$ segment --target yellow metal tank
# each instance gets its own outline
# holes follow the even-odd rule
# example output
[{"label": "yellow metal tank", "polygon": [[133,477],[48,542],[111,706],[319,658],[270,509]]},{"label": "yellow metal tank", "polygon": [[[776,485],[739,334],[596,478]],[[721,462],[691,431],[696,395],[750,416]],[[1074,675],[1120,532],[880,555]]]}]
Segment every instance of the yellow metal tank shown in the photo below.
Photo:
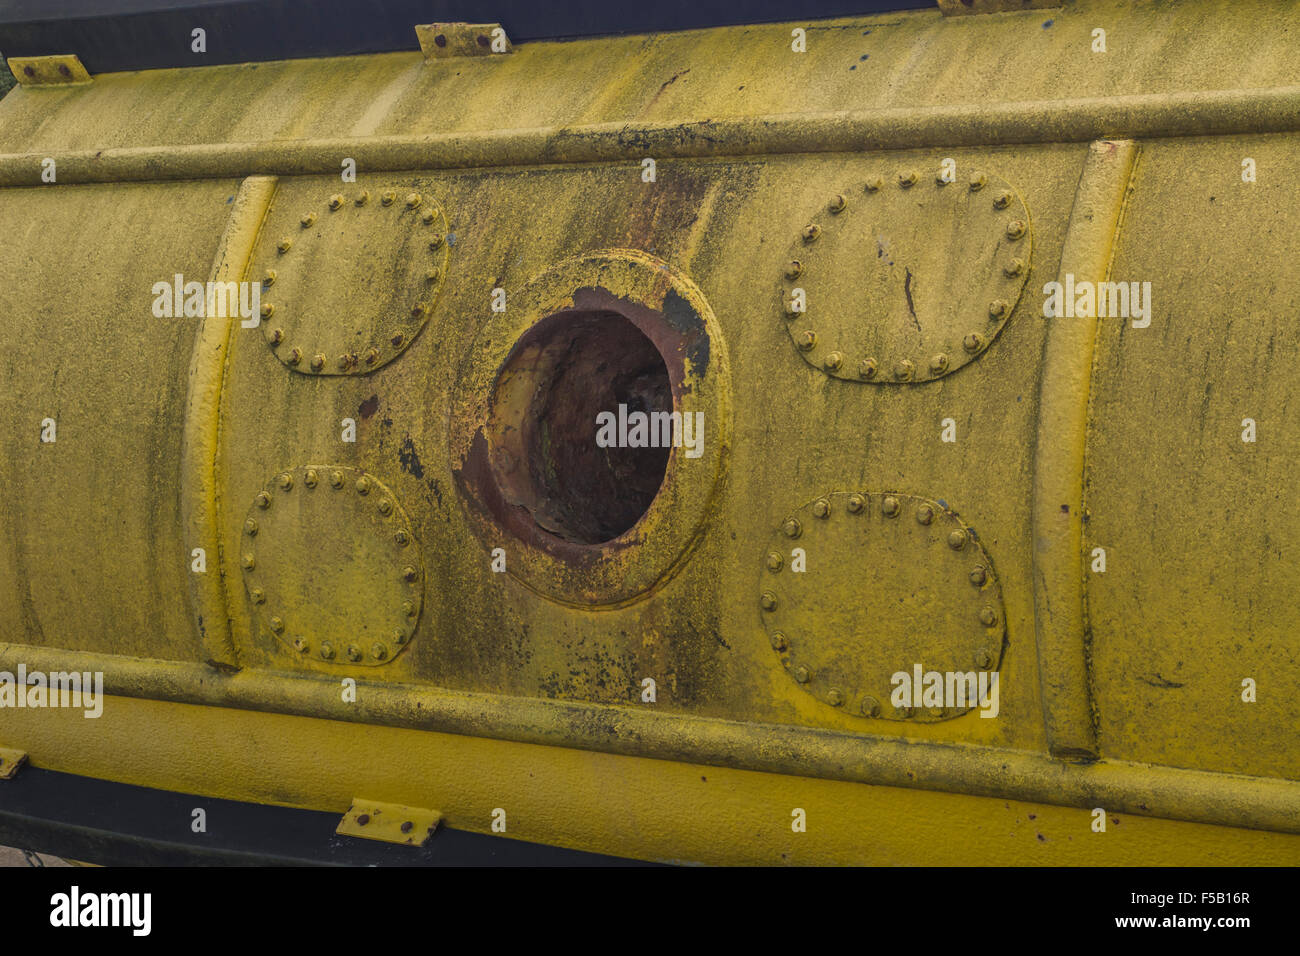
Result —
[{"label": "yellow metal tank", "polygon": [[[0,752],[10,764],[188,794],[351,815],[369,804],[420,808],[452,829],[637,859],[721,863],[1300,864],[1300,514],[1292,487],[1300,438],[1296,176],[1300,173],[1300,4],[1271,2],[1077,3],[1046,9],[988,3],[829,20],[513,44],[496,24],[420,26],[421,52],[88,74],[71,49],[9,62],[20,85],[0,102],[0,395]],[[19,675],[103,675],[98,717],[17,683]]]}]

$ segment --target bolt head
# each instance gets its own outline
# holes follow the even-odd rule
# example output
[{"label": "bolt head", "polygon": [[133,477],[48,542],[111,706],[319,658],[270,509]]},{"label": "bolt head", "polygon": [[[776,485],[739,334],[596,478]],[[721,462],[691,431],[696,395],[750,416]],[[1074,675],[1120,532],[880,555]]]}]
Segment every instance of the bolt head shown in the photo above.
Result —
[{"label": "bolt head", "polygon": [[945,708],[941,707],[930,707],[929,712],[930,716],[937,718],[943,718],[946,714]]},{"label": "bolt head", "polygon": [[406,196],[405,203],[408,208],[413,209],[417,208],[422,203],[422,197],[416,193],[411,193]]},{"label": "bolt head", "polygon": [[324,355],[318,352],[312,359],[309,366],[315,371],[319,371],[323,369],[326,359]]},{"label": "bolt head", "polygon": [[796,681],[800,683],[807,683],[811,676],[809,670],[804,666],[800,665],[795,668],[792,673]]},{"label": "bolt head", "polygon": [[396,195],[394,191],[385,191],[381,197],[381,203],[385,206],[390,206],[396,200]]},{"label": "bolt head", "polygon": [[977,566],[969,573],[969,579],[972,585],[977,587],[981,587],[987,582],[987,573],[985,568],[981,566]]},{"label": "bolt head", "polygon": [[250,596],[254,604],[262,605],[265,601],[265,594],[262,588],[253,588],[250,593]]},{"label": "bolt head", "polygon": [[801,523],[795,518],[792,517],[787,519],[782,526],[783,533],[788,537],[793,539],[799,537],[801,533]]},{"label": "bolt head", "polygon": [[912,378],[914,371],[914,364],[909,360],[902,360],[895,364],[893,372],[895,379],[899,381],[907,381]]},{"label": "bolt head", "polygon": [[285,491],[291,490],[293,486],[293,479],[291,475],[287,473],[283,473],[278,477],[277,482],[280,488]]},{"label": "bolt head", "polygon": [[1011,221],[1007,226],[1006,230],[1006,234],[1009,239],[1016,240],[1024,236],[1027,228],[1023,220],[1016,219]]},{"label": "bolt head", "polygon": [[272,330],[270,337],[270,342],[273,347],[280,345],[284,339],[284,333],[282,328],[276,328]]},{"label": "bolt head", "polygon": [[768,611],[774,611],[777,605],[777,598],[771,591],[763,591],[760,600],[760,604],[763,610]]},{"label": "bolt head", "polygon": [[828,202],[828,210],[832,213],[837,214],[843,211],[846,207],[846,199],[842,194],[837,194]]},{"label": "bolt head", "polygon": [[882,502],[882,513],[887,517],[896,517],[900,511],[900,504],[898,499],[893,496],[886,496]]},{"label": "bolt head", "polygon": [[440,249],[444,241],[444,237],[441,235],[433,235],[429,241],[429,248],[434,251]]},{"label": "bolt head", "polygon": [[315,469],[309,469],[305,472],[304,479],[304,484],[309,488],[313,488],[317,486],[318,482],[318,474]]},{"label": "bolt head", "polygon": [[362,495],[365,495],[369,493],[371,485],[370,480],[364,476],[360,476],[355,483],[355,488],[358,493]]},{"label": "bolt head", "polygon": [[770,639],[772,647],[779,652],[785,652],[788,648],[788,641],[785,635],[781,632],[774,632]]},{"label": "bolt head", "polygon": [[996,209],[1005,209],[1009,205],[1012,198],[1010,192],[1004,190],[1000,192],[994,197],[993,204]]},{"label": "bolt head", "polygon": [[402,605],[402,610],[405,617],[412,618],[416,616],[416,609],[414,604],[410,601],[404,601]]},{"label": "bolt head", "polygon": [[294,348],[291,352],[288,358],[288,363],[293,366],[296,366],[300,364],[303,356],[302,350],[298,348]]},{"label": "bolt head", "polygon": [[989,310],[990,318],[999,319],[1005,316],[1008,310],[1008,306],[1005,300],[998,299],[990,303]]},{"label": "bolt head", "polygon": [[968,353],[973,354],[979,351],[983,343],[982,336],[975,332],[970,332],[963,339],[963,349]]},{"label": "bolt head", "polygon": [[810,350],[815,346],[817,338],[815,330],[805,330],[798,334],[796,341],[797,347],[804,351]]},{"label": "bolt head", "polygon": [[874,379],[878,370],[878,364],[874,358],[866,358],[859,364],[858,371],[859,377],[866,380]]},{"label": "bolt head", "polygon": [[787,264],[784,272],[786,278],[792,280],[796,279],[802,274],[802,263],[798,260],[790,260]]},{"label": "bolt head", "polygon": [[869,193],[874,193],[880,190],[883,186],[883,179],[879,175],[869,176],[864,185],[865,191]]},{"label": "bolt head", "polygon": [[923,504],[917,508],[916,517],[917,521],[922,525],[930,525],[934,517],[934,512],[932,507],[926,504]]},{"label": "bolt head", "polygon": [[862,512],[866,504],[866,500],[864,496],[860,494],[855,493],[849,496],[846,506],[849,512],[855,514]]},{"label": "bolt head", "polygon": [[328,206],[331,211],[336,211],[344,204],[344,197],[340,194],[335,194],[329,199]]},{"label": "bolt head", "polygon": [[972,192],[978,191],[984,187],[987,181],[984,173],[980,171],[976,171],[972,175],[969,182],[969,187]]},{"label": "bolt head", "polygon": [[766,565],[769,570],[773,572],[779,572],[783,566],[783,558],[781,554],[775,551],[767,553]]},{"label": "bolt head", "polygon": [[370,816],[367,814],[360,814],[357,819],[357,823],[361,826],[366,826],[370,821]]},{"label": "bolt head", "polygon": [[277,245],[278,251],[282,254],[288,252],[292,245],[292,240],[287,237],[283,237]]},{"label": "bolt head", "polygon": [[365,353],[365,362],[369,365],[374,365],[378,360],[380,356],[378,349],[372,347]]},{"label": "bolt head", "polygon": [[842,693],[839,689],[833,688],[827,692],[827,702],[832,706],[838,707],[842,705],[844,698]]},{"label": "bolt head", "polygon": [[246,520],[244,527],[245,533],[251,536],[256,536],[258,529],[257,521],[251,517]]},{"label": "bolt head", "polygon": [[400,829],[402,833],[410,833],[414,825],[412,821],[405,821],[401,824]]},{"label": "bolt head", "polygon": [[959,529],[951,532],[948,537],[948,544],[951,549],[959,551],[963,549],[966,543],[967,537],[964,531]]},{"label": "bolt head", "polygon": [[271,502],[270,496],[265,492],[259,492],[255,498],[255,502],[258,507],[264,509],[268,508]]},{"label": "bolt head", "polygon": [[861,701],[860,710],[862,715],[870,717],[878,716],[880,712],[880,703],[873,697],[867,696]]},{"label": "bolt head", "polygon": [[275,617],[272,617],[269,623],[271,631],[278,634],[283,632],[285,626],[283,620],[279,616]]},{"label": "bolt head", "polygon": [[427,283],[432,284],[436,283],[440,277],[440,270],[437,268],[432,268],[426,271],[425,278]]},{"label": "bolt head", "polygon": [[308,643],[304,637],[300,636],[294,638],[292,643],[295,649],[301,653],[306,653],[309,649]]},{"label": "bolt head", "polygon": [[249,553],[244,553],[241,557],[241,566],[246,570],[252,570],[255,566],[255,558],[253,554]]},{"label": "bolt head", "polygon": [[436,220],[436,213],[432,210],[428,210],[422,214],[422,220],[426,225],[431,224]]},{"label": "bolt head", "polygon": [[319,656],[325,660],[331,660],[335,655],[334,649],[331,643],[327,641],[321,643],[319,650]]},{"label": "bolt head", "polygon": [[991,627],[997,623],[998,617],[996,612],[992,606],[985,605],[979,613],[979,618],[982,624],[987,627]]},{"label": "bolt head", "polygon": [[353,662],[361,661],[362,655],[361,650],[355,645],[349,645],[346,652],[348,659]]},{"label": "bolt head", "polygon": [[317,217],[314,212],[309,212],[301,217],[300,222],[304,229],[309,228],[315,224]]},{"label": "bolt head", "polygon": [[403,529],[399,529],[394,534],[394,541],[400,546],[406,546],[410,540],[409,533]]},{"label": "bolt head", "polygon": [[391,638],[398,647],[404,646],[407,642],[408,638],[407,634],[401,629],[394,629],[391,634]]},{"label": "bolt head", "polygon": [[820,227],[816,223],[811,223],[803,228],[802,236],[805,243],[815,242],[821,233]]},{"label": "bolt head", "polygon": [[825,358],[823,362],[824,367],[829,371],[833,371],[839,369],[843,362],[843,355],[837,351],[831,351]]},{"label": "bolt head", "polygon": [[277,278],[277,272],[274,270],[268,270],[264,273],[263,284],[264,286],[269,287],[273,285]]},{"label": "bolt head", "polygon": [[947,355],[943,353],[938,353],[931,358],[929,367],[932,374],[939,375],[945,372],[949,365],[949,360]]},{"label": "bolt head", "polygon": [[381,643],[376,642],[371,649],[371,654],[374,659],[381,661],[385,660],[388,656],[388,649]]},{"label": "bolt head", "polygon": [[909,188],[914,185],[919,181],[919,175],[916,170],[912,169],[901,171],[898,175],[898,182],[901,188]]},{"label": "bolt head", "polygon": [[370,197],[368,190],[363,190],[354,200],[354,204],[357,206],[364,206],[368,201]]},{"label": "bolt head", "polygon": [[815,501],[812,506],[812,513],[819,518],[828,518],[831,509],[829,501],[823,498]]},{"label": "bolt head", "polygon": [[408,582],[415,582],[418,577],[418,572],[413,566],[406,566],[403,570],[402,575],[404,580]]},{"label": "bolt head", "polygon": [[993,659],[991,653],[987,650],[982,649],[975,654],[975,661],[978,667],[982,669],[987,669],[992,663]]},{"label": "bolt head", "polygon": [[342,472],[337,470],[333,470],[330,475],[330,484],[335,489],[341,489],[344,483],[344,476]]},{"label": "bolt head", "polygon": [[377,508],[381,514],[386,515],[390,514],[393,507],[391,501],[385,498],[380,500],[377,505]]},{"label": "bolt head", "polygon": [[1004,276],[1011,278],[1020,275],[1024,268],[1024,263],[1022,259],[1018,258],[1013,258],[1008,264],[1003,267]]}]

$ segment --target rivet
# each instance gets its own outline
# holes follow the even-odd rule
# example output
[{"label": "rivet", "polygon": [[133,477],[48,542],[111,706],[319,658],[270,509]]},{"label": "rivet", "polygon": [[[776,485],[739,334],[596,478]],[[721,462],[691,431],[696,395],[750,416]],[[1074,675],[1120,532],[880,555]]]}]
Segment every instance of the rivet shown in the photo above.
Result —
[{"label": "rivet", "polygon": [[810,350],[815,346],[817,337],[815,331],[811,330],[805,330],[799,334],[796,343],[798,348],[804,351]]},{"label": "rivet", "polygon": [[843,355],[837,351],[832,351],[827,355],[823,361],[824,367],[829,371],[837,370],[843,364]]},{"label": "rivet", "polygon": [[395,200],[396,196],[395,192],[390,190],[391,191],[385,191],[381,196],[381,203],[385,206],[390,206]]},{"label": "rivet", "polygon": [[318,473],[313,469],[309,469],[305,472],[304,479],[304,484],[309,488],[313,488],[317,486],[318,482]]},{"label": "rivet", "polygon": [[764,611],[774,611],[777,605],[777,600],[775,595],[769,591],[763,591],[760,600],[760,604]]},{"label": "rivet", "polygon": [[327,660],[333,659],[335,653],[332,644],[327,641],[321,643],[319,650],[319,655],[322,659]]},{"label": "rivet", "polygon": [[278,251],[282,254],[288,252],[292,245],[292,239],[285,237],[280,240],[277,246]]},{"label": "rivet", "polygon": [[364,476],[360,476],[355,483],[355,488],[358,493],[365,496],[370,490],[370,482],[368,478]]},{"label": "rivet", "polygon": [[964,531],[959,529],[952,531],[948,537],[948,544],[951,549],[956,550],[962,550],[965,545],[967,536]]},{"label": "rivet", "polygon": [[362,656],[360,649],[355,645],[349,645],[346,653],[349,660],[355,662],[360,660]]},{"label": "rivet", "polygon": [[309,649],[307,641],[302,636],[298,636],[292,642],[295,649],[301,653],[306,653]]},{"label": "rivet", "polygon": [[418,318],[424,315],[426,311],[426,308],[423,303],[416,303],[411,310],[411,317]]},{"label": "rivet", "polygon": [[935,178],[936,183],[940,188],[948,185],[951,180],[948,179],[944,170],[941,168],[936,171]]},{"label": "rivet", "polygon": [[396,628],[392,631],[391,638],[398,647],[404,646],[409,639],[407,634],[400,628]]},{"label": "rivet", "polygon": [[914,367],[912,362],[908,360],[903,360],[895,364],[893,372],[895,380],[906,381],[912,378]]},{"label": "rivet", "polygon": [[869,380],[874,378],[877,374],[878,368],[877,361],[873,358],[866,358],[859,364],[858,373],[861,378]]},{"label": "rivet", "polygon": [[301,217],[300,222],[303,228],[310,228],[316,222],[317,218],[316,214],[313,212],[309,212]]},{"label": "rivet", "polygon": [[867,696],[863,698],[860,707],[860,711],[864,716],[875,717],[880,713],[880,703],[873,697]]},{"label": "rivet", "polygon": [[993,203],[994,207],[999,210],[1004,209],[1010,204],[1011,198],[1011,194],[1005,190],[1001,192],[994,198]]},{"label": "rivet", "polygon": [[981,566],[977,566],[969,573],[969,579],[972,585],[977,587],[981,587],[987,582],[987,573],[985,568]]},{"label": "rivet", "polygon": [[255,499],[257,506],[263,509],[268,508],[271,502],[270,496],[265,492],[259,492]]},{"label": "rivet", "polygon": [[441,248],[444,240],[443,236],[439,234],[436,234],[430,238],[429,245],[430,249],[435,251]]},{"label": "rivet", "polygon": [[800,683],[807,683],[810,678],[810,674],[807,668],[803,666],[797,666],[792,673],[796,681]]},{"label": "rivet", "polygon": [[264,286],[269,287],[273,285],[278,276],[277,272],[274,270],[267,270],[264,275],[263,282]]},{"label": "rivet", "polygon": [[250,517],[246,521],[244,527],[245,533],[251,536],[256,536],[258,529],[258,525],[255,519]]},{"label": "rivet", "polygon": [[343,205],[344,201],[344,197],[340,194],[335,194],[329,199],[328,206],[331,211],[335,211]]},{"label": "rivet", "polygon": [[35,76],[36,70],[30,65],[26,65],[23,69],[24,74],[30,78]]},{"label": "rivet", "polygon": [[849,512],[856,514],[862,512],[866,504],[866,499],[860,494],[854,493],[849,496],[846,507]]},{"label": "rivet", "polygon": [[1018,258],[1013,258],[1003,269],[1004,275],[1009,278],[1012,278],[1020,275],[1024,268],[1024,263],[1022,259]]},{"label": "rivet", "polygon": [[333,488],[338,489],[342,488],[344,481],[344,476],[341,471],[335,470],[331,472],[330,479],[330,483]]},{"label": "rivet", "polygon": [[972,192],[978,191],[983,188],[986,183],[986,178],[984,173],[980,171],[976,171],[972,175],[969,182],[969,187]]},{"label": "rivet", "polygon": [[299,365],[301,363],[303,355],[302,350],[298,348],[293,348],[287,360],[290,365],[295,366]]},{"label": "rivet", "polygon": [[886,496],[882,502],[882,513],[888,517],[895,517],[899,514],[900,508],[900,504],[897,498],[893,496]]},{"label": "rivet", "polygon": [[905,719],[909,719],[915,716],[916,712],[916,708],[914,707],[906,706],[897,708],[896,709],[899,716]]},{"label": "rivet", "polygon": [[846,198],[842,195],[838,194],[833,196],[828,205],[828,210],[832,213],[838,214],[846,208]]},{"label": "rivet", "polygon": [[830,513],[830,503],[825,499],[818,499],[812,505],[812,513],[819,518],[827,518]]},{"label": "rivet", "polygon": [[783,558],[780,553],[773,551],[768,554],[766,561],[766,565],[769,570],[773,572],[779,572],[783,566]]},{"label": "rivet", "polygon": [[364,206],[368,201],[370,197],[368,190],[363,190],[354,200],[354,204],[357,206]]},{"label": "rivet", "polygon": [[249,553],[244,553],[241,558],[241,566],[246,570],[252,570],[255,566],[255,559],[253,554]]},{"label": "rivet", "polygon": [[272,316],[275,310],[274,304],[269,303],[263,303],[260,308],[260,313],[263,318],[268,318]]},{"label": "rivet", "polygon": [[402,575],[403,579],[408,582],[415,582],[418,577],[418,572],[413,566],[406,566],[403,570]]},{"label": "rivet", "polygon": [[285,626],[283,620],[279,617],[272,617],[269,623],[271,631],[277,634],[282,633]]},{"label": "rivet", "polygon": [[972,332],[963,337],[963,349],[972,354],[979,351],[983,343],[982,337],[977,332]]},{"label": "rivet", "polygon": [[416,606],[410,601],[404,601],[402,605],[402,610],[404,615],[409,618],[413,618],[416,614]]},{"label": "rivet", "polygon": [[929,525],[933,521],[934,515],[933,508],[926,504],[923,504],[917,508],[916,516],[917,520],[921,525]]},{"label": "rivet", "polygon": [[407,208],[414,209],[420,205],[422,201],[422,197],[416,193],[411,193],[406,196],[405,203]]},{"label": "rivet", "polygon": [[279,476],[277,480],[280,488],[285,491],[291,490],[293,486],[293,480],[291,475],[287,473],[284,473]]},{"label": "rivet", "polygon": [[898,182],[901,188],[909,188],[919,180],[919,175],[914,169],[902,171],[898,174]]},{"label": "rivet", "polygon": [[1006,232],[1008,238],[1014,240],[1021,238],[1025,233],[1026,229],[1026,225],[1023,220],[1013,220],[1007,225]]},{"label": "rivet", "polygon": [[865,192],[874,193],[881,189],[883,185],[882,177],[878,176],[869,177],[865,183]]},{"label": "rivet", "polygon": [[437,282],[440,277],[440,270],[436,267],[431,269],[427,270],[425,276],[426,282],[432,284]]},{"label": "rivet", "polygon": [[395,348],[401,348],[406,340],[404,333],[400,332],[397,332],[391,337],[390,341]]},{"label": "rivet", "polygon": [[366,364],[371,365],[375,364],[379,360],[380,354],[377,348],[372,347],[365,353],[365,360]]},{"label": "rivet", "polygon": [[399,529],[394,534],[394,541],[400,546],[405,546],[410,542],[409,533],[403,529]]},{"label": "rivet", "polygon": [[377,507],[380,513],[384,515],[390,514],[392,510],[392,502],[385,498],[378,502]]},{"label": "rivet", "polygon": [[820,236],[821,232],[820,228],[816,223],[806,225],[802,233],[803,240],[807,243],[813,242]]},{"label": "rivet", "polygon": [[436,218],[436,214],[432,209],[425,211],[422,215],[422,221],[426,224],[432,224]]},{"label": "rivet", "polygon": [[357,817],[358,824],[362,826],[368,825],[370,821],[370,816],[367,814],[363,814]]},{"label": "rivet", "polygon": [[788,641],[785,635],[781,632],[774,632],[770,639],[772,647],[779,652],[783,652],[788,649]]},{"label": "rivet", "polygon": [[938,718],[942,718],[945,716],[946,712],[945,708],[941,707],[931,707],[929,710],[929,714],[933,717]]},{"label": "rivet", "polygon": [[270,344],[274,347],[280,345],[284,339],[284,333],[282,328],[276,328],[272,330],[270,337]]},{"label": "rivet", "polygon": [[323,369],[326,359],[324,355],[318,352],[312,359],[310,363],[312,370],[319,371]]},{"label": "rivet", "polygon": [[254,604],[262,605],[265,601],[265,592],[260,588],[253,588],[250,594],[250,596]]},{"label": "rivet", "polygon": [[802,263],[798,260],[790,260],[787,264],[784,273],[785,277],[792,280],[797,278],[801,275],[802,269]]},{"label": "rivet", "polygon": [[354,363],[355,359],[350,353],[346,353],[337,357],[336,365],[339,370],[346,370]]},{"label": "rivet", "polygon": [[784,534],[790,538],[798,538],[801,533],[801,526],[799,522],[796,518],[790,517],[784,522],[782,528]]},{"label": "rivet", "polygon": [[1005,300],[998,299],[990,303],[989,308],[989,314],[991,318],[999,319],[1005,316],[1007,311],[1008,306]]},{"label": "rivet", "polygon": [[842,705],[844,697],[841,691],[835,688],[831,688],[827,694],[827,702],[832,706],[838,707]]},{"label": "rivet", "polygon": [[948,356],[944,353],[939,353],[931,357],[929,365],[931,373],[937,375],[944,373],[947,369],[949,365],[949,361]]},{"label": "rivet", "polygon": [[388,653],[386,646],[380,643],[375,643],[371,649],[371,653],[374,658],[381,661],[387,659]]},{"label": "rivet", "polygon": [[412,821],[405,821],[401,824],[400,829],[402,833],[408,833],[412,830],[414,825]]},{"label": "rivet", "polygon": [[993,607],[987,605],[980,610],[979,619],[983,625],[990,627],[997,623],[997,614]]},{"label": "rivet", "polygon": [[975,654],[975,661],[978,667],[982,669],[987,669],[992,663],[993,658],[991,653],[987,650],[982,649]]}]

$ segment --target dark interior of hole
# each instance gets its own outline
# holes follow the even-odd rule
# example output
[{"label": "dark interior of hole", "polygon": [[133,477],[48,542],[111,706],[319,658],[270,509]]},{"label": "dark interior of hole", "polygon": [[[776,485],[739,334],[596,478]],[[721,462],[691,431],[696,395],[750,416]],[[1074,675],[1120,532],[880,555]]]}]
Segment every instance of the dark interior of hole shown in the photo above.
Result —
[{"label": "dark interior of hole", "polygon": [[628,414],[673,411],[673,397],[667,367],[655,346],[632,322],[616,312],[568,312],[549,317],[529,331],[530,346],[522,353],[539,359],[531,369],[510,369],[535,379],[518,428],[526,471],[525,488],[515,487],[516,496],[541,528],[568,541],[594,545],[618,537],[635,525],[656,497],[667,469],[669,447],[599,447],[597,418],[602,411],[617,415],[622,404]]}]

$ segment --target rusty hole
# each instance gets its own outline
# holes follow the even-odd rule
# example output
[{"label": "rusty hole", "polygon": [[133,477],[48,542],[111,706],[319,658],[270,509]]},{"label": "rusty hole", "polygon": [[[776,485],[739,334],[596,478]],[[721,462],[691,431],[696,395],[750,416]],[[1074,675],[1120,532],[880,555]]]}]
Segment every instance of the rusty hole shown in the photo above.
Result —
[{"label": "rusty hole", "polygon": [[[582,546],[609,542],[631,529],[647,511],[662,485],[672,449],[647,429],[639,435],[635,430],[636,414],[672,413],[675,403],[668,369],[658,348],[637,325],[616,311],[593,309],[558,312],[541,320],[522,336],[503,365],[493,389],[489,434],[491,471],[506,502],[524,509],[543,532]],[[628,446],[598,444],[599,416],[608,412],[618,421],[623,405]],[[641,446],[638,439],[656,443],[658,447]]]}]

